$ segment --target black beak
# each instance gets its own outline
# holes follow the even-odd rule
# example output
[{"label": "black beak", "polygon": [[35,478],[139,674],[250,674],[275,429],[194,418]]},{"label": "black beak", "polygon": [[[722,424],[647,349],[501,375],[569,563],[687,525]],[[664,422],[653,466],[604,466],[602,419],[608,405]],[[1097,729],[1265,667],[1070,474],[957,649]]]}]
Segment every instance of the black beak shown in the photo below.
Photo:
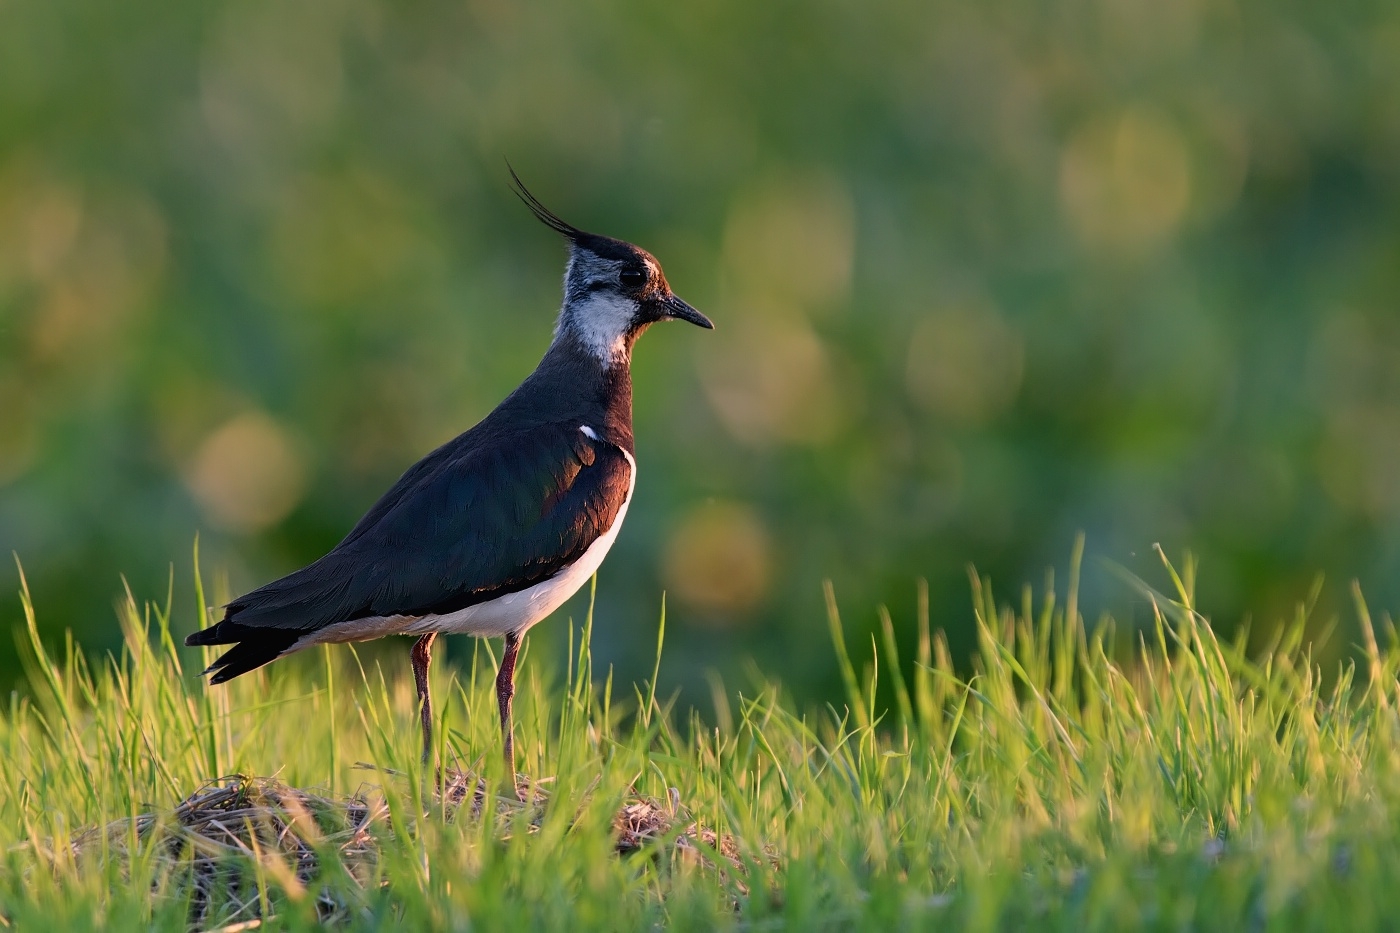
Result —
[{"label": "black beak", "polygon": [[661,317],[686,321],[707,329],[714,329],[714,323],[706,316],[675,295],[671,293],[658,302]]}]

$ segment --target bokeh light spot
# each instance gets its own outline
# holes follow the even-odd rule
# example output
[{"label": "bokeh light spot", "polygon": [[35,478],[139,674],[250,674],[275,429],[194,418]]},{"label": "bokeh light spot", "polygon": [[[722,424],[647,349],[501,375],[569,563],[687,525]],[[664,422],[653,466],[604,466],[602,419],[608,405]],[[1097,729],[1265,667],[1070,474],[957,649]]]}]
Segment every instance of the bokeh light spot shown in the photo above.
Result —
[{"label": "bokeh light spot", "polygon": [[737,617],[757,606],[768,593],[772,571],[772,543],[766,526],[751,507],[737,502],[712,501],[696,507],[684,516],[671,535],[664,553],[664,573],[667,589],[689,606],[706,613],[708,624],[725,625],[738,621]]},{"label": "bokeh light spot", "polygon": [[306,466],[297,441],[268,415],[254,411],[238,415],[217,428],[201,443],[185,475],[186,484],[211,522],[228,530],[250,533],[272,526],[287,516],[301,500],[305,490]]},{"label": "bokeh light spot", "polygon": [[1021,337],[989,303],[975,302],[938,310],[919,321],[910,340],[906,376],[908,392],[915,401],[939,415],[962,424],[981,424],[1010,407],[1021,385],[1025,353]]},{"label": "bokeh light spot", "polygon": [[1072,225],[1088,246],[1110,252],[1129,252],[1150,247],[1176,231],[1187,207],[1191,189],[1190,164],[1186,145],[1173,125],[1163,115],[1141,108],[1130,110],[1112,119],[1093,119],[1072,138],[1062,155],[1059,184],[1060,201]]},{"label": "bokeh light spot", "polygon": [[732,323],[698,348],[703,389],[723,424],[733,437],[751,446],[762,447],[783,443],[820,444],[832,439],[847,422],[855,401],[851,395],[841,396],[835,391],[829,352],[815,332],[799,317],[759,313]]}]

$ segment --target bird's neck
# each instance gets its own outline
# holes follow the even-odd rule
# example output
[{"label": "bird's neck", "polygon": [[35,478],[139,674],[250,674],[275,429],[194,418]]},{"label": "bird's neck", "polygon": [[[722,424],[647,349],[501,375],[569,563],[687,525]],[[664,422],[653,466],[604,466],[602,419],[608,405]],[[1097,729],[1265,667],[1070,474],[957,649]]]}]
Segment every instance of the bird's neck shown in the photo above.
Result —
[{"label": "bird's neck", "polygon": [[630,356],[606,365],[569,329],[561,329],[535,370],[500,407],[509,410],[515,420],[538,421],[576,420],[589,427],[607,440],[632,452],[632,388],[630,376]]}]

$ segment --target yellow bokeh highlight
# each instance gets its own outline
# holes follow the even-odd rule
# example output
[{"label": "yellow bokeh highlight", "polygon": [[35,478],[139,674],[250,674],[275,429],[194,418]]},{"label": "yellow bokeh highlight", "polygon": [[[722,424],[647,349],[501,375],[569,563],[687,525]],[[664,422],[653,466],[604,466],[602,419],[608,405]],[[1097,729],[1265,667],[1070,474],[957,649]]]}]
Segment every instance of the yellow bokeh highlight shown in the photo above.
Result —
[{"label": "yellow bokeh highlight", "polygon": [[1177,231],[1189,205],[1191,190],[1191,165],[1186,143],[1170,120],[1155,111],[1133,107],[1120,115],[1092,119],[1073,136],[1062,154],[1059,177],[1059,199],[1069,222],[1087,246],[1106,252],[1135,252],[1154,246]]},{"label": "yellow bokeh highlight", "polygon": [[231,418],[208,435],[199,446],[185,473],[185,482],[209,521],[221,528],[244,533],[256,532],[274,525],[288,515],[301,500],[306,489],[307,471],[299,443],[271,417],[261,412],[249,411]]},{"label": "yellow bokeh highlight", "polygon": [[785,443],[815,445],[831,441],[848,421],[857,401],[849,391],[843,395],[837,391],[830,351],[804,319],[780,314],[770,315],[760,312],[725,324],[725,328],[697,349],[701,381],[707,397],[724,427],[736,439],[752,447],[766,447]]},{"label": "yellow bokeh highlight", "polygon": [[772,542],[766,526],[752,508],[739,502],[712,501],[696,507],[684,516],[668,539],[663,560],[663,571],[667,589],[685,604],[706,614],[712,624],[722,625],[758,605],[768,594],[773,573]]}]

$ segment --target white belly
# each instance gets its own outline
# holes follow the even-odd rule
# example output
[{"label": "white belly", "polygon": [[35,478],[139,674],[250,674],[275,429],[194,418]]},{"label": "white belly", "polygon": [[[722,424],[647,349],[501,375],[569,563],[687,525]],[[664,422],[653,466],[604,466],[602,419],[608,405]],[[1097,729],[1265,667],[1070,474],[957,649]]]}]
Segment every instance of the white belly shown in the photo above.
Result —
[{"label": "white belly", "polygon": [[546,580],[531,587],[444,615],[372,617],[333,624],[307,634],[285,651],[283,656],[317,644],[364,641],[391,635],[419,635],[431,632],[499,637],[511,632],[519,634],[554,612],[596,572],[618,535],[635,488],[636,464],[631,454],[623,450],[630,469],[628,493],[609,528],[586,549],[579,559]]}]

